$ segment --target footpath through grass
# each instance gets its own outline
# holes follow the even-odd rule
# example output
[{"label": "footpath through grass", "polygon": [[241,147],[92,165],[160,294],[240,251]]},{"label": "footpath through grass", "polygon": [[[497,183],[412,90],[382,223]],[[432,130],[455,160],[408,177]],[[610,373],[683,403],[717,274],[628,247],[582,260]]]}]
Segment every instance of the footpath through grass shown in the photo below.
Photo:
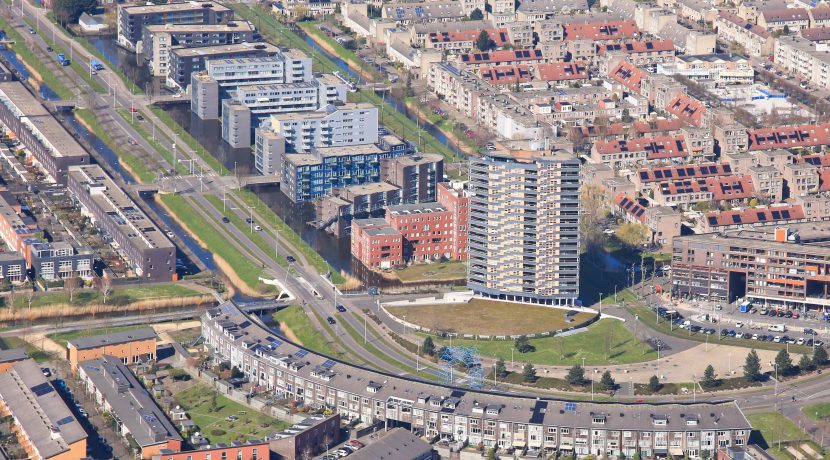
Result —
[{"label": "footpath through grass", "polygon": [[287,428],[289,424],[266,415],[258,411],[231,400],[223,396],[203,383],[199,383],[175,394],[174,398],[182,408],[186,411],[203,435],[208,438],[211,444],[239,441],[244,442],[250,439],[262,439],[266,434]]},{"label": "footpath through grass", "polygon": [[[786,458],[784,459],[793,458],[790,454],[786,452],[786,445],[792,443],[797,443],[809,439],[806,433],[801,430],[798,426],[785,416],[777,412],[768,412],[770,413],[751,414],[746,417],[755,429],[763,438],[763,443],[770,447],[771,452],[779,459]],[[779,445],[783,446],[779,449]]]},{"label": "footpath through grass", "polygon": [[[569,366],[582,363],[584,357],[586,365],[625,364],[647,361],[656,359],[656,352],[649,346],[635,337],[620,320],[604,319],[588,327],[587,331],[563,337],[550,337],[530,339],[531,345],[535,347],[535,351],[524,353],[513,352],[512,357],[516,362],[530,362],[536,364]],[[484,340],[452,339],[453,345],[461,345],[477,348],[481,356],[502,358],[510,363],[514,340]],[[433,338],[438,345],[449,345],[449,340]]]},{"label": "footpath through grass", "polygon": [[[172,152],[165,148],[158,140],[153,138],[153,134],[146,129],[145,124],[137,119],[126,109],[121,108],[116,110],[120,116],[134,128],[143,139],[147,142],[175,169],[177,173],[187,173],[188,171],[185,165],[175,161]],[[162,137],[166,138],[163,133],[159,132],[156,137]],[[138,111],[137,115],[142,113]],[[146,116],[142,116],[147,120]]]},{"label": "footpath through grass", "polygon": [[451,262],[423,264],[417,264],[398,270],[394,270],[391,272],[399,278],[404,283],[410,282],[427,281],[448,281],[466,278],[467,269],[466,264],[463,262]]},{"label": "footpath through grass", "polygon": [[134,155],[124,146],[116,142],[109,132],[105,131],[100,124],[91,109],[84,108],[74,110],[75,115],[83,122],[85,126],[103,142],[115,152],[119,159],[136,178],[140,182],[148,183],[153,181],[155,177],[154,173],[148,169],[146,162]]},{"label": "footpath through grass", "polygon": [[307,314],[300,306],[292,305],[277,312],[271,316],[279,325],[284,334],[290,339],[299,341],[302,346],[316,352],[322,353],[331,356],[336,356],[336,351],[332,346],[317,329]]}]

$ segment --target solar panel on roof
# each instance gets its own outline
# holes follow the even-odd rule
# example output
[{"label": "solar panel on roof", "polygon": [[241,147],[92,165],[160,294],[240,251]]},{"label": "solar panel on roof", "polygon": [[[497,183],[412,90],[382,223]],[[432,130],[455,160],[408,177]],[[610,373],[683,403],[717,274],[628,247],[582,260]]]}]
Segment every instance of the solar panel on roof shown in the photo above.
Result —
[{"label": "solar panel on roof", "polygon": [[685,177],[686,175],[686,174],[685,170],[681,168],[682,169],[678,169],[677,172],[679,177]]},{"label": "solar panel on roof", "polygon": [[567,411],[575,412],[577,407],[576,403],[572,402],[567,402],[566,401],[564,410]]},{"label": "solar panel on roof", "polygon": [[68,416],[61,419],[56,422],[59,426],[63,425],[68,424],[74,421],[74,419],[72,416]]},{"label": "solar panel on roof", "polygon": [[399,19],[403,19],[405,16],[405,12],[403,8],[401,7],[396,7],[396,17]]},{"label": "solar panel on roof", "polygon": [[782,217],[786,219],[788,219],[790,218],[790,214],[789,210],[782,210],[781,213]]},{"label": "solar panel on roof", "polygon": [[305,357],[308,353],[308,351],[304,349],[301,349],[294,353],[294,357],[297,358],[301,358]]},{"label": "solar panel on roof", "polygon": [[778,220],[780,220],[781,216],[780,212],[776,210],[772,211],[771,212],[773,219]]},{"label": "solar panel on roof", "polygon": [[672,178],[673,174],[671,170],[666,170],[664,173],[665,177],[668,178]]},{"label": "solar panel on roof", "polygon": [[647,180],[648,178],[648,173],[644,171],[639,172],[641,180]]},{"label": "solar panel on roof", "polygon": [[723,165],[723,171],[727,173],[730,173],[731,171],[731,166],[727,164],[725,165]]},{"label": "solar panel on roof", "polygon": [[416,5],[415,10],[416,17],[423,17],[423,9],[421,6],[417,6]]},{"label": "solar panel on roof", "polygon": [[763,212],[757,212],[757,219],[760,221],[765,221],[766,219],[766,214]]},{"label": "solar panel on roof", "polygon": [[320,366],[326,369],[331,369],[336,363],[335,361],[331,360],[327,360]]},{"label": "solar panel on roof", "polygon": [[30,389],[37,397],[42,396],[50,393],[54,391],[53,387],[47,382],[45,382],[34,386]]},{"label": "solar panel on roof", "polygon": [[708,219],[709,225],[714,226],[717,224],[717,218],[713,216],[709,216]]},{"label": "solar panel on roof", "polygon": [[742,221],[742,220],[741,216],[737,214],[733,214],[732,217],[733,222],[736,223],[741,223]]}]

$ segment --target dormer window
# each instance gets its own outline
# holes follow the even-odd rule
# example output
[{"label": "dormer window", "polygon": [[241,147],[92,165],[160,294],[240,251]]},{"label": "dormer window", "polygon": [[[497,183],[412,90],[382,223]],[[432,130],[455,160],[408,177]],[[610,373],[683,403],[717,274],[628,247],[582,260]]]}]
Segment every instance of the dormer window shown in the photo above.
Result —
[{"label": "dormer window", "polygon": [[592,417],[592,423],[595,424],[605,424],[606,419],[605,418],[604,416],[596,416]]}]

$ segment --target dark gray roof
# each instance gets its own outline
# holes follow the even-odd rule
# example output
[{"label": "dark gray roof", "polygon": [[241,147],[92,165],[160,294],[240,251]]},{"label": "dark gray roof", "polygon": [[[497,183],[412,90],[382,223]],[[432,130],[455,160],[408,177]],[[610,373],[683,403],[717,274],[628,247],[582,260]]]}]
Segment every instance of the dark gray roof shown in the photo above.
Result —
[{"label": "dark gray roof", "polygon": [[0,350],[0,363],[19,361],[26,359],[28,357],[24,349],[20,348],[14,348],[16,349]]},{"label": "dark gray roof", "polygon": [[87,434],[50,382],[46,379],[37,363],[29,359],[16,364],[8,371],[0,375],[0,396],[41,457],[49,458],[68,451],[71,445],[86,438]]},{"label": "dark gray roof", "polygon": [[111,356],[105,356],[104,358],[85,361],[80,364],[80,370],[93,384],[96,389],[111,408],[111,412],[123,423],[134,437],[136,442],[142,447],[161,443],[170,439],[177,440],[182,440],[176,429],[150,395],[141,385],[128,367],[122,364],[120,360]]},{"label": "dark gray roof", "polygon": [[408,460],[424,458],[424,456],[433,450],[432,446],[407,430],[402,428],[395,428],[376,441],[359,450],[349,457],[353,460]]},{"label": "dark gray roof", "polygon": [[155,338],[156,334],[152,328],[147,327],[139,329],[123,331],[113,333],[73,339],[68,341],[68,346],[74,347],[80,350],[101,347],[107,345],[111,345]]}]

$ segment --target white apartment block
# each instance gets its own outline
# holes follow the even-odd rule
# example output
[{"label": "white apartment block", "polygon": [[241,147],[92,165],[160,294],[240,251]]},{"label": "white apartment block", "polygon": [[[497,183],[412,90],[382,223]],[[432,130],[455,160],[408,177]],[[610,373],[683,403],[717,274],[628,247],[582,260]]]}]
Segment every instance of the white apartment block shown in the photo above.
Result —
[{"label": "white apartment block", "polygon": [[823,88],[830,88],[830,47],[826,44],[814,43],[797,36],[780,37],[776,40],[774,57],[776,64],[803,79]]},{"label": "white apartment block", "polygon": [[373,144],[378,142],[378,108],[368,103],[345,103],[347,104],[330,105],[314,112],[308,112],[277,114],[273,114],[260,129],[269,129],[284,139],[287,151],[291,151],[299,153],[310,153],[314,148],[363,144]]}]

